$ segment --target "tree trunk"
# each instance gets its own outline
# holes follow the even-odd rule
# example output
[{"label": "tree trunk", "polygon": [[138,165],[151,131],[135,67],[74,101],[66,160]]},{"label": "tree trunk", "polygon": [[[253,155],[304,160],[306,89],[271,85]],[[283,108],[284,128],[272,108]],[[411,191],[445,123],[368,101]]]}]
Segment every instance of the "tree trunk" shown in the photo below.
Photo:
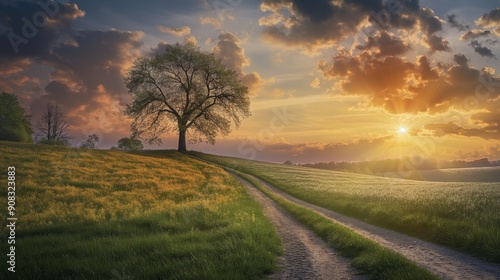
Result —
[{"label": "tree trunk", "polygon": [[186,144],[186,130],[179,130],[179,136],[178,147],[178,151],[182,152],[187,151]]}]

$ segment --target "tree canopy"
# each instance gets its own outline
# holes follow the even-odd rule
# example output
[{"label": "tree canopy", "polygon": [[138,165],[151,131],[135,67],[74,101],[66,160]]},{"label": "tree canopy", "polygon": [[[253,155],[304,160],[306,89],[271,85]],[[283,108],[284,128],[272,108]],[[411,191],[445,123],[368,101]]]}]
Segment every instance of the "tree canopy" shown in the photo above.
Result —
[{"label": "tree canopy", "polygon": [[20,105],[15,95],[4,92],[0,93],[0,140],[22,142],[32,142],[32,133],[33,133],[29,118],[31,118],[25,112],[23,108]]},{"label": "tree canopy", "polygon": [[182,44],[167,45],[164,51],[152,56],[145,56],[138,59],[131,68],[125,80],[126,86],[133,97],[133,102],[127,106],[126,114],[133,119],[131,127],[133,133],[151,143],[160,143],[160,134],[177,131],[179,135],[179,144],[178,149],[182,151],[186,150],[186,132],[191,142],[205,141],[214,144],[216,137],[219,133],[226,135],[230,132],[232,122],[238,127],[243,118],[250,116],[248,90],[241,82],[239,75],[234,71],[229,69],[218,59],[212,54],[203,51],[192,43],[187,42]]},{"label": "tree canopy", "polygon": [[97,149],[98,147],[99,141],[99,137],[95,134],[91,134],[93,135],[88,135],[88,138],[80,143],[79,147],[85,149]]},{"label": "tree canopy", "polygon": [[136,150],[142,150],[144,147],[142,143],[139,139],[135,139],[134,137],[128,138],[129,137],[125,137],[120,139],[117,141],[117,147],[113,147],[113,148],[123,150],[135,151]]}]

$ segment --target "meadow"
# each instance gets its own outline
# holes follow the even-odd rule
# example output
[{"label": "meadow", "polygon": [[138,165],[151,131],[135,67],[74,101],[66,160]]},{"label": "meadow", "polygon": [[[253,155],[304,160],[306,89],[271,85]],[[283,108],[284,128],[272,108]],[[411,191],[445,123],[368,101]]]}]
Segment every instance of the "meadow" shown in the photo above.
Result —
[{"label": "meadow", "polygon": [[361,220],[459,250],[473,255],[480,259],[500,263],[500,202],[500,183],[431,182],[415,181],[309,168],[261,162],[196,153],[191,153],[195,156],[233,168],[258,177],[300,199]]},{"label": "meadow", "polygon": [[[74,148],[0,142],[0,170],[4,170],[1,180],[0,202],[7,206],[7,166],[16,166],[16,273],[8,272],[5,266],[0,273],[0,279],[257,279],[277,269],[277,260],[282,250],[280,240],[273,226],[265,217],[260,206],[250,198],[241,185],[223,170],[176,152],[162,151],[132,153],[119,151],[85,150]],[[6,266],[8,249],[6,227],[3,228],[0,242],[1,262]],[[6,223],[6,211],[0,211],[0,219]]]},{"label": "meadow", "polygon": [[[449,182],[496,182],[500,184],[500,169],[499,165],[494,167],[486,167],[464,168],[435,169],[431,170],[415,170],[412,179],[424,181]],[[396,178],[403,178],[399,172],[385,172],[376,174],[374,175]]]}]

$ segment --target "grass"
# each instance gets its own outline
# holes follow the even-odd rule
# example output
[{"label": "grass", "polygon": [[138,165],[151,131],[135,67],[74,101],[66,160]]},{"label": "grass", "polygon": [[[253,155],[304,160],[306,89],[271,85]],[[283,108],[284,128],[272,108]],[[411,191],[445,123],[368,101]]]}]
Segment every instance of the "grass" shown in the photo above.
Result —
[{"label": "grass", "polygon": [[350,173],[268,163],[194,153],[193,155],[257,176],[286,192],[300,199],[358,219],[456,249],[473,255],[480,259],[500,263],[500,199],[500,183],[472,183],[426,182],[380,177]]},{"label": "grass", "polygon": [[[486,167],[464,168],[437,169],[433,170],[418,170],[414,171],[414,176],[412,176],[412,179],[427,181],[450,182],[500,182],[500,169],[499,165],[494,167]],[[384,172],[386,173],[376,175],[381,175],[386,177],[399,178],[403,177],[397,172]]]},{"label": "grass", "polygon": [[[281,243],[273,226],[265,217],[259,205],[250,198],[241,185],[223,170],[175,152],[162,151],[134,153],[115,151],[83,150],[72,148],[0,142],[0,169],[4,175],[0,175],[0,185],[7,186],[7,167],[14,165],[16,169],[16,215],[17,219],[16,236],[16,274],[8,272],[6,263],[8,250],[6,226],[1,230],[2,236],[0,243],[1,261],[4,265],[0,273],[0,279],[133,279],[231,279],[257,279],[277,269],[277,258],[281,251]],[[0,200],[7,206],[7,187],[1,187]],[[6,210],[0,212],[0,219],[6,222]]]},{"label": "grass", "polygon": [[393,279],[397,280],[412,279],[439,279],[426,270],[417,266],[403,256],[381,246],[375,242],[368,239],[354,232],[346,227],[332,221],[327,218],[308,209],[274,194],[259,182],[253,178],[237,171],[232,171],[248,181],[268,196],[293,215],[293,216],[312,230],[332,247],[343,255],[352,259],[352,264],[360,270],[369,274],[371,279]]}]

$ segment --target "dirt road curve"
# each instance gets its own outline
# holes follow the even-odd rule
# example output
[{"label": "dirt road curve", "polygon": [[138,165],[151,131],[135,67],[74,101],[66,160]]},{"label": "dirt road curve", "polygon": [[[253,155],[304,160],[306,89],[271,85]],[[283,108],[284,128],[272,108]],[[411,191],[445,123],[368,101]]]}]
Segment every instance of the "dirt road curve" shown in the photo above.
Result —
[{"label": "dirt road curve", "polygon": [[482,261],[465,254],[431,243],[386,229],[380,228],[326,209],[300,200],[289,195],[265,182],[254,177],[266,186],[270,190],[279,195],[289,200],[301,205],[309,208],[337,222],[346,226],[360,234],[369,238],[390,249],[403,255],[409,259],[443,279],[500,279],[500,265]]},{"label": "dirt road curve", "polygon": [[275,226],[283,242],[284,252],[280,265],[283,269],[277,273],[270,276],[269,279],[367,279],[366,276],[359,275],[355,269],[350,266],[349,260],[342,257],[334,251],[324,242],[304,226],[296,221],[273,201],[258,190],[245,180],[237,176],[235,176],[248,190],[255,200],[263,206],[265,214]]}]

